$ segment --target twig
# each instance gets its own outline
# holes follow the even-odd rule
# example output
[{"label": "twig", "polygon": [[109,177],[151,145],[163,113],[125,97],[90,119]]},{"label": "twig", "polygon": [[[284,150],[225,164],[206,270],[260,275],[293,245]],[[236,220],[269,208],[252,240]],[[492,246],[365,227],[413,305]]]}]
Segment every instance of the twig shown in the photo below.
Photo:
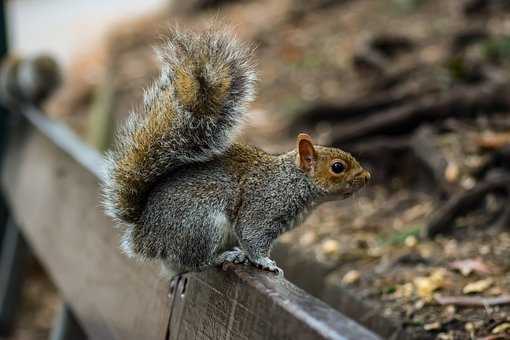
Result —
[{"label": "twig", "polygon": [[381,112],[375,115],[371,115],[362,120],[354,119],[350,122],[345,122],[335,130],[336,138],[332,144],[340,145],[371,136],[408,133],[424,122],[430,123],[434,121],[455,117],[466,117],[475,116],[481,112],[488,113],[510,108],[510,95],[506,84],[491,81],[477,86],[464,86],[454,89],[442,95],[432,94],[407,104]]},{"label": "twig", "polygon": [[488,178],[484,181],[479,183],[471,189],[453,196],[432,218],[425,230],[427,237],[431,238],[450,229],[453,225],[454,220],[480,203],[487,194],[494,192],[504,192],[508,199],[510,196],[510,175],[504,174],[492,178]]},{"label": "twig", "polygon": [[470,306],[492,306],[497,305],[510,304],[510,295],[502,295],[495,297],[469,296],[444,296],[437,294],[433,297],[437,303],[441,305],[447,305]]}]

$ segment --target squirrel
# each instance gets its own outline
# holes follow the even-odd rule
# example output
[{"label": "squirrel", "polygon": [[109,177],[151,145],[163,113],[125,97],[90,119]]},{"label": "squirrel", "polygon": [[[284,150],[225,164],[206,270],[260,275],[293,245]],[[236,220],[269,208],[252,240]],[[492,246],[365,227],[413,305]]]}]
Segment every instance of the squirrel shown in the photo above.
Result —
[{"label": "squirrel", "polygon": [[38,106],[54,92],[61,82],[61,72],[58,64],[52,57],[44,55],[34,57],[24,58],[13,56],[6,57],[1,63],[0,68],[0,102],[8,107],[14,107],[18,104],[23,103],[29,103]]},{"label": "squirrel", "polygon": [[161,62],[161,75],[145,93],[142,113],[132,113],[124,127],[117,133],[115,146],[107,153],[105,177],[103,184],[103,202],[106,213],[125,226],[121,242],[122,251],[130,257],[142,259],[159,259],[170,274],[201,270],[226,263],[250,263],[259,268],[280,274],[284,273],[268,255],[273,242],[278,236],[299,224],[314,207],[325,201],[346,198],[365,185],[371,176],[349,153],[336,148],[314,145],[310,136],[304,133],[297,135],[297,149],[278,155],[269,154],[256,147],[235,142],[235,138],[246,116],[248,103],[254,99],[255,72],[252,60],[253,49],[237,40],[228,29],[210,28],[201,32],[181,32],[173,29],[158,54]]}]

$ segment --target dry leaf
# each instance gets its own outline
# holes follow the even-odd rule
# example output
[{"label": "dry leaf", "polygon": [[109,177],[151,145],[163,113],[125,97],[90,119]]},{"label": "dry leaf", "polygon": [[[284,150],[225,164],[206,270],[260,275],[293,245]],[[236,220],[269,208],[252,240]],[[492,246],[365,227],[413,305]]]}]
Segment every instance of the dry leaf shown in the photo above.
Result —
[{"label": "dry leaf", "polygon": [[510,331],[510,324],[509,322],[505,322],[503,323],[498,325],[492,329],[491,333],[493,334],[497,334],[505,332]]},{"label": "dry leaf", "polygon": [[463,276],[467,276],[474,272],[481,274],[490,274],[494,272],[488,265],[484,263],[482,259],[478,257],[474,259],[469,259],[454,261],[448,264],[450,268],[458,270]]},{"label": "dry leaf", "polygon": [[493,284],[493,280],[491,278],[487,278],[487,279],[477,281],[467,284],[462,290],[464,294],[476,293],[480,293],[483,292],[489,288]]},{"label": "dry leaf", "polygon": [[441,268],[436,270],[431,274],[427,277],[418,277],[413,280],[416,290],[417,294],[422,298],[429,300],[433,297],[433,292],[443,287],[445,280],[446,269]]}]

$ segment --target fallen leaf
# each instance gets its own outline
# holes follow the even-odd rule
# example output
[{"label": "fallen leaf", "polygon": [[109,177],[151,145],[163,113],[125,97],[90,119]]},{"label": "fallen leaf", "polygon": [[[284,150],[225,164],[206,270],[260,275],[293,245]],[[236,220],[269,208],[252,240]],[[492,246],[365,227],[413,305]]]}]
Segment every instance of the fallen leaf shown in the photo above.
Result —
[{"label": "fallen leaf", "polygon": [[418,277],[413,280],[418,296],[427,300],[429,300],[432,298],[433,292],[443,287],[445,280],[446,269],[441,268],[436,270],[430,275],[426,277]]},{"label": "fallen leaf", "polygon": [[505,322],[503,323],[498,325],[492,329],[491,333],[493,334],[497,334],[505,332],[510,331],[510,324],[509,322]]},{"label": "fallen leaf", "polygon": [[468,284],[464,287],[462,291],[464,294],[479,293],[483,292],[489,288],[493,284],[493,280],[491,278],[487,278],[487,279],[476,281]]},{"label": "fallen leaf", "polygon": [[480,274],[490,274],[495,271],[489,267],[480,257],[476,257],[478,258],[471,259],[459,260],[449,263],[449,267],[453,269],[457,270],[464,276],[469,276],[473,272]]},{"label": "fallen leaf", "polygon": [[344,284],[348,284],[349,285],[359,281],[360,277],[360,275],[359,271],[354,270],[350,270],[343,276],[342,281]]}]

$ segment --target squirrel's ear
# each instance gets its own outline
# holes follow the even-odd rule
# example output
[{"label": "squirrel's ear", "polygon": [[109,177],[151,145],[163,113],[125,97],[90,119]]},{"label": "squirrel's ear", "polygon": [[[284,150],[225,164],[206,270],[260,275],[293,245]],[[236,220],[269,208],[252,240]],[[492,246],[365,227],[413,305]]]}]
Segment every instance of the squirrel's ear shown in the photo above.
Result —
[{"label": "squirrel's ear", "polygon": [[317,155],[313,145],[311,137],[307,134],[303,133],[300,133],[297,138],[297,143],[298,157],[297,161],[298,165],[301,169],[307,173],[313,173],[316,163],[317,159]]}]

